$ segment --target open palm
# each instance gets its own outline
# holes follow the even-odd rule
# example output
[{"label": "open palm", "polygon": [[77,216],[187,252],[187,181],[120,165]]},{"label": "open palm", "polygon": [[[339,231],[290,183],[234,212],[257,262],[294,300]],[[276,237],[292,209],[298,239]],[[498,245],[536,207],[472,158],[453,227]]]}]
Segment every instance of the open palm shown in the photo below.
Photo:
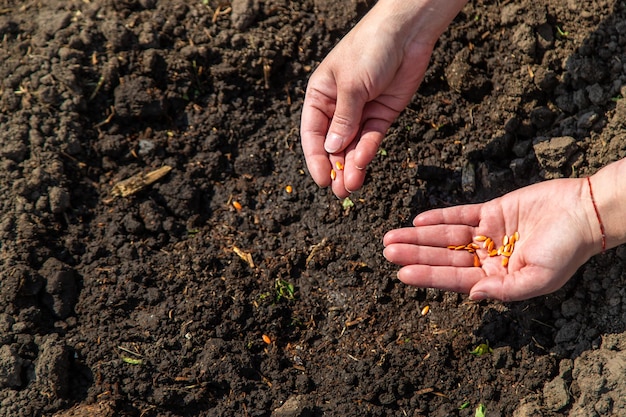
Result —
[{"label": "open palm", "polygon": [[[398,273],[399,280],[411,285],[468,293],[472,299],[494,298],[506,301],[519,300],[549,293],[558,289],[574,274],[577,269],[600,249],[598,225],[585,181],[581,179],[560,179],[528,186],[485,203],[432,210],[418,215],[413,222],[414,227],[392,230],[384,238],[384,255],[389,261],[403,266]],[[476,236],[489,236],[500,246],[504,235],[511,236],[517,231],[520,237],[505,267],[500,256],[490,256],[482,246],[475,252],[480,260],[480,267],[474,267],[474,255],[463,250],[449,250],[448,245],[465,245],[473,241]]]}]

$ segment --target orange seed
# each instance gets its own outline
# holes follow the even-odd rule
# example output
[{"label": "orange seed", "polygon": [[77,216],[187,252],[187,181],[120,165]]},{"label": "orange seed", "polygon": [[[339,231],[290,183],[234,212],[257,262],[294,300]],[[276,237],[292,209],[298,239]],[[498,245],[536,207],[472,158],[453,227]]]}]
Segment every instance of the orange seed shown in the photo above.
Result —
[{"label": "orange seed", "polygon": [[271,339],[268,335],[264,334],[262,336],[262,340],[267,344],[271,344]]},{"label": "orange seed", "polygon": [[507,257],[503,257],[502,260],[502,265],[503,267],[507,267],[508,266],[509,258]]},{"label": "orange seed", "polygon": [[293,192],[293,187],[291,185],[287,185],[285,188],[285,191],[290,194],[291,193]]},{"label": "orange seed", "polygon": [[478,242],[483,242],[487,240],[488,239],[487,237],[482,235],[477,235],[479,236],[475,236],[474,239],[475,240]]},{"label": "orange seed", "polygon": [[475,254],[474,253],[474,258],[473,263],[474,267],[481,267],[481,263],[479,257]]},{"label": "orange seed", "polygon": [[240,211],[242,209],[242,205],[237,201],[233,201],[232,204],[234,208],[238,211]]},{"label": "orange seed", "polygon": [[428,314],[429,310],[429,306],[427,305],[423,307],[421,311],[421,315],[424,316],[427,314]]},{"label": "orange seed", "polygon": [[336,175],[337,175],[335,170],[333,169],[331,169],[330,174],[331,180],[335,181],[334,180],[336,179]]},{"label": "orange seed", "polygon": [[344,166],[342,162],[338,161],[336,161],[335,164],[336,169],[340,171],[344,169]]}]

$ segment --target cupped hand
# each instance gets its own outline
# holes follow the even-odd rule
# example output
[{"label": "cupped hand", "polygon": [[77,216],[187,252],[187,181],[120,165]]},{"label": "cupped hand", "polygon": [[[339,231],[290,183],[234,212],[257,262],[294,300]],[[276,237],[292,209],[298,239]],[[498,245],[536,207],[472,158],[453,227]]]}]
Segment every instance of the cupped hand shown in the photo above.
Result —
[{"label": "cupped hand", "polygon": [[[390,261],[402,266],[397,277],[406,284],[422,287],[429,287],[471,294],[470,298],[476,300],[489,298],[510,301],[526,299],[555,291],[565,284],[582,264],[601,250],[601,235],[585,179],[559,179],[531,185],[485,203],[431,210],[418,215],[413,222],[414,227],[392,230],[384,236],[384,256]],[[512,236],[517,230],[519,237],[507,265],[503,267],[502,256],[490,256],[480,242],[475,241],[476,236],[491,237],[499,247],[505,235]],[[448,245],[465,245],[473,241],[480,245],[476,253],[480,260],[480,266],[474,266],[474,255],[464,250],[449,250]]]},{"label": "cupped hand", "polygon": [[[362,186],[365,178],[365,167],[375,156],[388,128],[398,115],[407,105],[423,79],[438,33],[422,38],[408,35],[402,25],[396,25],[383,5],[372,9],[341,41],[324,60],[310,78],[305,97],[301,120],[301,141],[308,169],[315,182],[323,188],[332,184],[332,191],[339,197],[345,197]],[[336,177],[331,179],[331,169],[335,169]],[[443,21],[442,26],[446,26],[450,21]]]}]

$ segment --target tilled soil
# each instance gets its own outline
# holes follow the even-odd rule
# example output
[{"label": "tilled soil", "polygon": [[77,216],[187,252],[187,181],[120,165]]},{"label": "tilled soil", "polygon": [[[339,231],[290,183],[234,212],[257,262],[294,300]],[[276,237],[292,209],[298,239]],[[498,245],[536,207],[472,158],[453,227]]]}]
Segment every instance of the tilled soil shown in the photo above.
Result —
[{"label": "tilled soil", "polygon": [[489,416],[614,416],[626,414],[626,252],[623,246],[591,259],[564,288],[552,295],[518,303],[471,302],[463,295],[408,287],[395,280],[395,268],[382,258],[381,238],[387,230],[408,225],[415,214],[426,209],[489,199],[521,186],[552,178],[585,176],[626,155],[626,5],[616,1],[470,2],[439,41],[422,89],[392,128],[368,174],[365,187],[348,201],[339,201],[327,190],[318,190],[306,172],[299,144],[299,118],[307,76],[372,3],[364,1],[150,0],[0,1],[0,210],[0,416],[473,416],[481,403]]}]

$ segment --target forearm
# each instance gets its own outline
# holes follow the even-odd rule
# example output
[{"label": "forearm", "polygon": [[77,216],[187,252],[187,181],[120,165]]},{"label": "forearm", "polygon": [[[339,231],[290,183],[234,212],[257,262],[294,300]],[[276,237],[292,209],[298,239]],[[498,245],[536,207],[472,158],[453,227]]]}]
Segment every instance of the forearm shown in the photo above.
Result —
[{"label": "forearm", "polygon": [[600,223],[603,227],[605,235],[605,244],[607,249],[626,243],[626,187],[625,183],[626,175],[626,158],[606,166],[590,178],[591,184],[591,188],[600,220],[596,219],[590,219],[597,224],[596,238],[597,242],[596,246],[599,252],[602,248],[602,235],[600,229]]},{"label": "forearm", "polygon": [[447,1],[435,0],[379,0],[372,10],[373,14],[387,17],[392,25],[398,28],[398,34],[403,38],[398,40],[406,45],[413,42],[425,43],[433,45],[467,2],[467,0],[451,0]]}]

